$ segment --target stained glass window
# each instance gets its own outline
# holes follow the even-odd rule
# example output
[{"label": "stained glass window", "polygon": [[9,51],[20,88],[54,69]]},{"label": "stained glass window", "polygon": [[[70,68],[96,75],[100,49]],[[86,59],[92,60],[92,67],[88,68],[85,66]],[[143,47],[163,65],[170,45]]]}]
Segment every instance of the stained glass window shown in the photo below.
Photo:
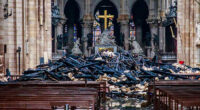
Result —
[{"label": "stained glass window", "polygon": [[[63,47],[67,46],[67,42],[68,32],[68,26],[69,25],[65,24],[63,29],[64,33],[62,36],[57,36],[58,41],[57,39],[57,45],[60,45],[58,46],[57,46],[59,51],[59,49],[63,49]],[[74,27],[73,38],[74,36],[73,41],[74,43],[77,39],[77,35],[78,29],[77,31],[77,26],[75,23],[73,29]]]},{"label": "stained glass window", "polygon": [[[94,21],[93,28],[93,47],[96,43],[97,42],[98,42],[100,38],[100,36],[102,32],[100,24],[96,21]],[[112,19],[110,19],[108,24],[108,28],[111,32],[111,36],[114,36],[114,26],[112,22]]]},{"label": "stained glass window", "polygon": [[76,42],[77,38],[77,28],[75,23],[74,26],[74,41],[72,42]]},{"label": "stained glass window", "polygon": [[[74,27],[74,33],[73,34],[74,38],[77,38],[77,27],[75,23],[73,29]],[[64,33],[67,34],[68,30],[68,28],[67,23],[64,27]]]},{"label": "stained glass window", "polygon": [[100,24],[95,21],[94,20],[93,29],[93,47],[95,44],[99,39],[101,33],[101,29]]},{"label": "stained glass window", "polygon": [[66,25],[65,23],[64,29],[64,33],[67,33],[68,31],[67,23]]},{"label": "stained glass window", "polygon": [[108,28],[109,28],[111,32],[111,36],[114,36],[114,26],[112,20],[113,19],[109,19],[109,23]]},{"label": "stained glass window", "polygon": [[130,38],[131,38],[135,39],[136,33],[136,29],[135,25],[133,21],[131,21],[130,24]]}]

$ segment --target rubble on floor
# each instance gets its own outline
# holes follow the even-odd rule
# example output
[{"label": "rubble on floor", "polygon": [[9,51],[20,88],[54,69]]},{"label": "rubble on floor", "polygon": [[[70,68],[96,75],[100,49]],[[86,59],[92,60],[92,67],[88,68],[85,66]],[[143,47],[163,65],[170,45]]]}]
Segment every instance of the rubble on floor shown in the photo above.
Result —
[{"label": "rubble on floor", "polygon": [[37,66],[37,68],[33,70],[29,70],[25,71],[21,77],[16,81],[24,81],[37,80],[44,81],[42,80],[63,81],[82,81],[86,80],[91,81],[106,81],[110,90],[110,93],[115,94],[119,94],[118,93],[126,95],[146,95],[147,93],[148,82],[152,81],[153,79],[160,80],[160,79],[164,80],[187,79],[189,78],[177,74],[184,73],[200,73],[200,68],[192,68],[188,66],[184,65],[174,64],[165,64],[152,62],[152,61],[143,57],[144,56],[133,55],[125,51],[120,52],[122,53],[115,53],[106,52],[89,57],[85,58],[76,56],[69,55],[55,62],[50,63]]},{"label": "rubble on floor", "polygon": [[0,82],[8,82],[7,78],[3,75],[5,74],[0,74]]}]

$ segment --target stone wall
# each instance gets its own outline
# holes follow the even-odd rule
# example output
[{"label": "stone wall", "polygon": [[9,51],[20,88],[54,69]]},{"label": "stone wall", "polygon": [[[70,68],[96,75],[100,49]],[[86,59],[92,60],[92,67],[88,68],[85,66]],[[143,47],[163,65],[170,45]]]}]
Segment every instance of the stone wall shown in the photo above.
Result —
[{"label": "stone wall", "polygon": [[[8,12],[12,12],[12,15],[5,19],[0,19],[1,24],[3,24],[0,28],[4,28],[0,30],[0,38],[3,39],[0,43],[3,44],[7,45],[6,61],[7,61],[6,67],[9,68],[12,74],[21,74],[21,72],[29,68],[33,68],[40,63],[40,57],[44,57],[45,61],[48,61],[48,59],[51,59],[51,18],[51,5],[51,1],[49,0],[9,0],[8,3]],[[19,54],[16,52],[17,50],[19,46],[21,48],[20,61],[19,60]],[[2,12],[1,4],[0,2],[0,8]],[[19,68],[19,61],[20,63],[20,70],[18,70]]]},{"label": "stone wall", "polygon": [[178,17],[177,15],[178,24],[177,29],[178,27],[178,50],[178,61],[185,61],[186,64],[194,67],[198,66],[199,60],[199,54],[197,44],[200,41],[197,41],[196,26],[199,21],[199,5],[194,1],[196,0],[178,0]]},{"label": "stone wall", "polygon": [[[3,4],[1,0],[0,1],[0,23],[1,25],[3,20]],[[2,43],[3,42],[2,31],[0,31],[0,43]],[[0,25],[0,30],[4,29],[3,28],[3,27],[4,26]]]}]

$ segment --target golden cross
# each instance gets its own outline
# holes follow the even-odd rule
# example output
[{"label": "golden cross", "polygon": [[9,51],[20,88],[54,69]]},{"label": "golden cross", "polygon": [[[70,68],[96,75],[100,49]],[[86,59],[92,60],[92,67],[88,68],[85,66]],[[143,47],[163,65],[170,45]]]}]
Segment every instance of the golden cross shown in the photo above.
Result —
[{"label": "golden cross", "polygon": [[100,15],[97,17],[101,19],[102,17],[104,20],[104,28],[106,31],[107,27],[108,18],[114,18],[114,15],[107,15],[107,10],[104,10],[104,15]]}]

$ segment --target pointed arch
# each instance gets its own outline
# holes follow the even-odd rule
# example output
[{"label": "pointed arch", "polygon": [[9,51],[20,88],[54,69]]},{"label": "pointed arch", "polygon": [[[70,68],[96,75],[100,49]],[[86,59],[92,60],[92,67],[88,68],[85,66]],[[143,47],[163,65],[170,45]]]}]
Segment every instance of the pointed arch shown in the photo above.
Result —
[{"label": "pointed arch", "polygon": [[[109,29],[110,29],[112,33],[116,38],[117,43],[119,43],[118,41],[120,40],[118,39],[120,34],[120,26],[118,22],[117,23],[118,13],[119,15],[118,10],[115,4],[110,0],[101,0],[96,6],[94,10],[94,13],[93,14],[95,19],[100,25],[100,32],[103,32],[104,28],[104,20],[102,19],[98,19],[97,15],[103,15],[105,10],[109,11],[108,12],[108,14],[113,15],[114,15],[114,18],[109,20],[108,22],[108,26],[110,22],[110,26]],[[99,29],[97,28],[98,33],[99,33]],[[93,34],[95,38],[95,36],[97,34]],[[95,29],[95,26],[94,27]]]},{"label": "pointed arch", "polygon": [[78,3],[77,4],[76,0],[68,0],[68,1],[65,6],[64,11],[64,13],[69,22],[74,23],[78,22],[80,18],[80,7]]},{"label": "pointed arch", "polygon": [[[98,4],[99,6],[100,2],[104,1],[102,0],[93,0],[91,10],[92,8],[92,14],[96,13],[95,12],[95,10]],[[120,0],[107,0],[109,1],[115,6],[118,12],[120,12]]]},{"label": "pointed arch", "polygon": [[131,20],[134,22],[136,30],[135,33],[136,31],[136,39],[137,41],[143,49],[145,54],[147,54],[147,51],[145,47],[151,46],[151,36],[150,27],[146,20],[147,18],[148,20],[149,13],[149,9],[146,1],[144,0],[136,0],[133,5],[131,11]]},{"label": "pointed arch", "polygon": [[134,17],[133,19],[137,26],[138,24],[137,23],[143,22],[140,20],[144,20],[147,19],[149,15],[149,11],[148,6],[146,2],[147,1],[141,0],[137,0],[133,5],[131,11],[131,15],[135,16]]},{"label": "pointed arch", "polygon": [[64,39],[66,39],[66,42],[64,46],[68,47],[68,51],[70,54],[72,47],[73,49],[74,43],[77,39],[81,38],[82,34],[82,30],[80,18],[81,10],[79,5],[77,1],[75,0],[68,0],[66,4],[64,9],[64,13],[67,19],[66,24],[64,26]]}]

